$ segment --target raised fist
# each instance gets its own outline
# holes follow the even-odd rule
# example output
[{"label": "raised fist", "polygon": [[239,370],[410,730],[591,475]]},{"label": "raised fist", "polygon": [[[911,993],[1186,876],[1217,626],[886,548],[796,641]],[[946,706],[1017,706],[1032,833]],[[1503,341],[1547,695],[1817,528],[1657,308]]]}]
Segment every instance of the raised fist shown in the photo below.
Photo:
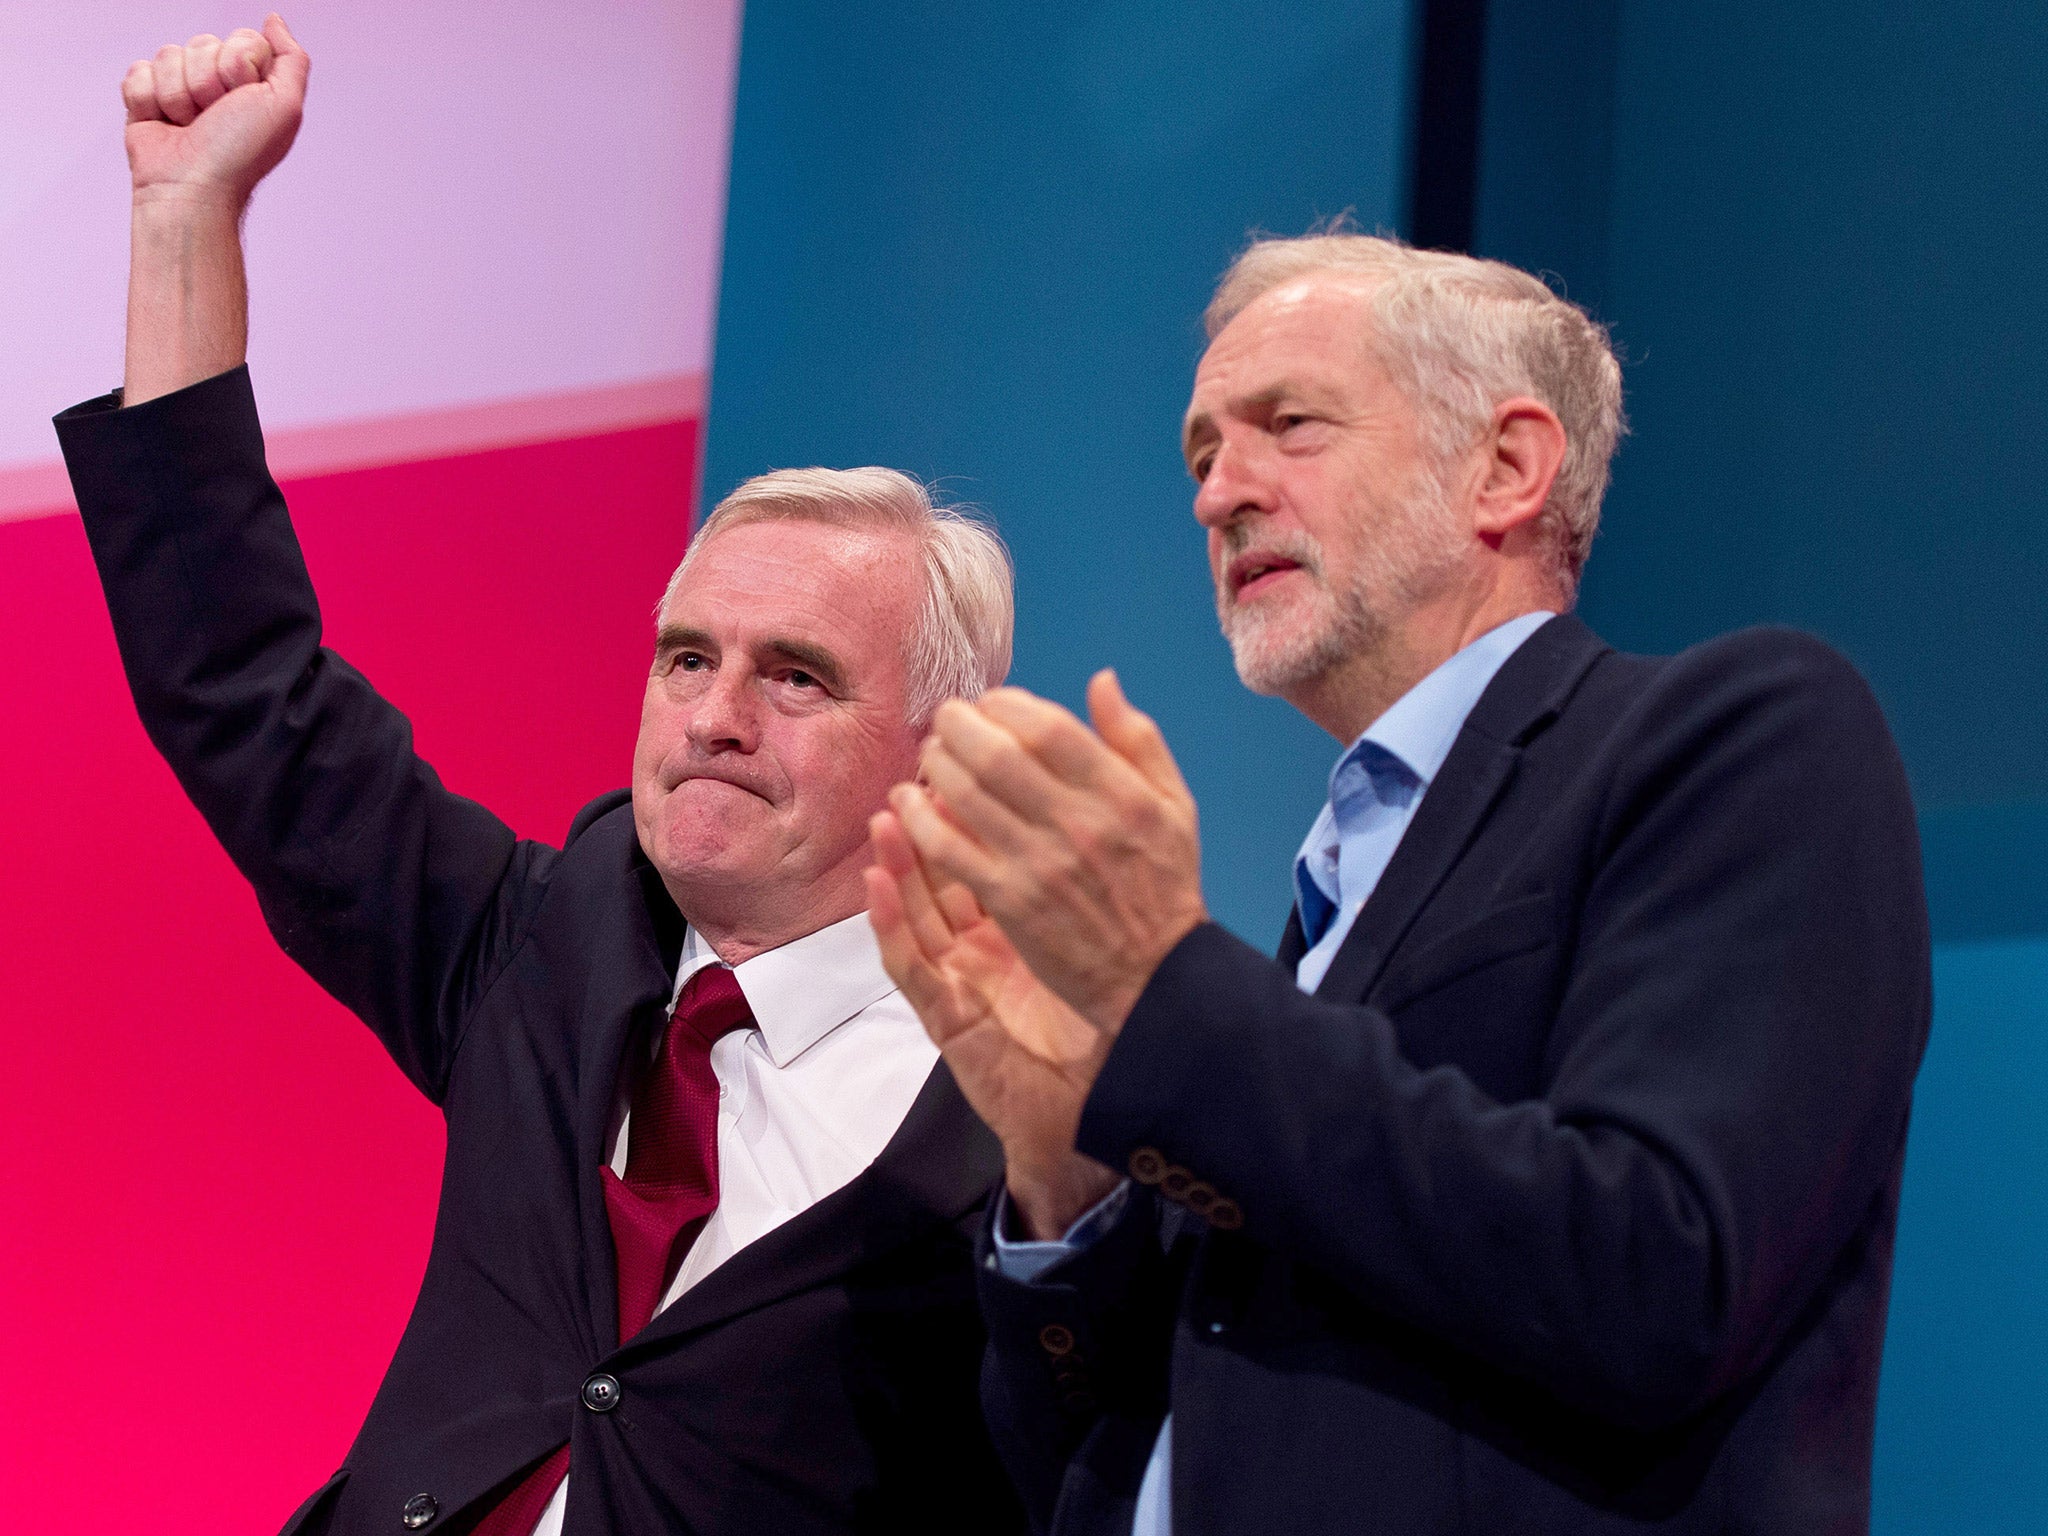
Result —
[{"label": "raised fist", "polygon": [[224,39],[202,34],[182,46],[166,45],[152,59],[131,64],[121,86],[127,113],[126,148],[136,193],[187,189],[244,199],[288,151],[300,124],[310,59],[275,12],[266,18],[262,30],[238,29]]}]

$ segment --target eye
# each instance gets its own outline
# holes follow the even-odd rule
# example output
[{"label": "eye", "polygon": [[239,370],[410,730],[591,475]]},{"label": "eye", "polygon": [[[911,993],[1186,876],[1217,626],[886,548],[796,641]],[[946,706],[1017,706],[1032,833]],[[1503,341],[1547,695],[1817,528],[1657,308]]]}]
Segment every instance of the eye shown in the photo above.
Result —
[{"label": "eye", "polygon": [[710,663],[702,654],[691,651],[680,651],[671,659],[670,670],[691,673],[703,671]]},{"label": "eye", "polygon": [[1190,461],[1189,469],[1191,475],[1198,483],[1206,480],[1208,474],[1213,463],[1213,453],[1203,453]]},{"label": "eye", "polygon": [[1307,415],[1299,412],[1284,412],[1274,416],[1274,431],[1283,433],[1296,426],[1307,424],[1310,419]]},{"label": "eye", "polygon": [[816,688],[822,686],[813,675],[800,669],[794,669],[787,674],[787,680],[793,685],[800,688]]}]

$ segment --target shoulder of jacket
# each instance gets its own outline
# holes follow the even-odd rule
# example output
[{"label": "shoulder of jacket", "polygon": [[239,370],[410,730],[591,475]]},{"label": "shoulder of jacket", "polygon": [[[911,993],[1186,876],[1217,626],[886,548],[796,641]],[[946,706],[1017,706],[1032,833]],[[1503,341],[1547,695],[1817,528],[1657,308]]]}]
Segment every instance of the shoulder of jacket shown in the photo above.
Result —
[{"label": "shoulder of jacket", "polygon": [[623,810],[626,814],[624,819],[630,826],[631,818],[630,812],[632,793],[629,788],[620,788],[600,796],[585,805],[577,814],[572,822],[565,844],[565,849],[574,845],[582,836],[608,817]]}]

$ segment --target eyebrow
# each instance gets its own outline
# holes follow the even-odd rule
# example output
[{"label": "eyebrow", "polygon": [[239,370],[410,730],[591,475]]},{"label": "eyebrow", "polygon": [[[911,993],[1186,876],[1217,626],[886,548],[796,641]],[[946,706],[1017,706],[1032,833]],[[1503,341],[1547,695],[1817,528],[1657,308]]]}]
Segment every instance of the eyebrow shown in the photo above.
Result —
[{"label": "eyebrow", "polygon": [[[1224,402],[1225,413],[1232,415],[1241,415],[1261,407],[1269,407],[1287,396],[1306,393],[1303,388],[1292,380],[1284,380],[1248,394],[1230,398]],[[1192,413],[1185,421],[1183,432],[1183,459],[1191,459],[1198,443],[1212,440],[1218,434],[1213,416],[1206,411]]]},{"label": "eyebrow", "polygon": [[[835,692],[844,691],[844,673],[841,664],[829,651],[813,643],[788,637],[768,637],[753,648],[759,653],[779,657],[810,673]],[[716,652],[719,648],[712,636],[704,630],[686,626],[663,626],[656,636],[656,654],[661,655],[684,649]]]}]

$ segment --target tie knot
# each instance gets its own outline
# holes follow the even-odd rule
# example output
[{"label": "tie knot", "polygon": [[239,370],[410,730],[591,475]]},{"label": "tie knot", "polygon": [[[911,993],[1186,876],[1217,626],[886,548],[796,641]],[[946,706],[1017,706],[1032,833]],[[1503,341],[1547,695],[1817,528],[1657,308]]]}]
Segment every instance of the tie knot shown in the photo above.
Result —
[{"label": "tie knot", "polygon": [[707,1049],[726,1033],[753,1025],[751,1010],[732,970],[724,965],[714,964],[698,971],[683,987],[672,1015],[672,1027],[687,1030]]}]

